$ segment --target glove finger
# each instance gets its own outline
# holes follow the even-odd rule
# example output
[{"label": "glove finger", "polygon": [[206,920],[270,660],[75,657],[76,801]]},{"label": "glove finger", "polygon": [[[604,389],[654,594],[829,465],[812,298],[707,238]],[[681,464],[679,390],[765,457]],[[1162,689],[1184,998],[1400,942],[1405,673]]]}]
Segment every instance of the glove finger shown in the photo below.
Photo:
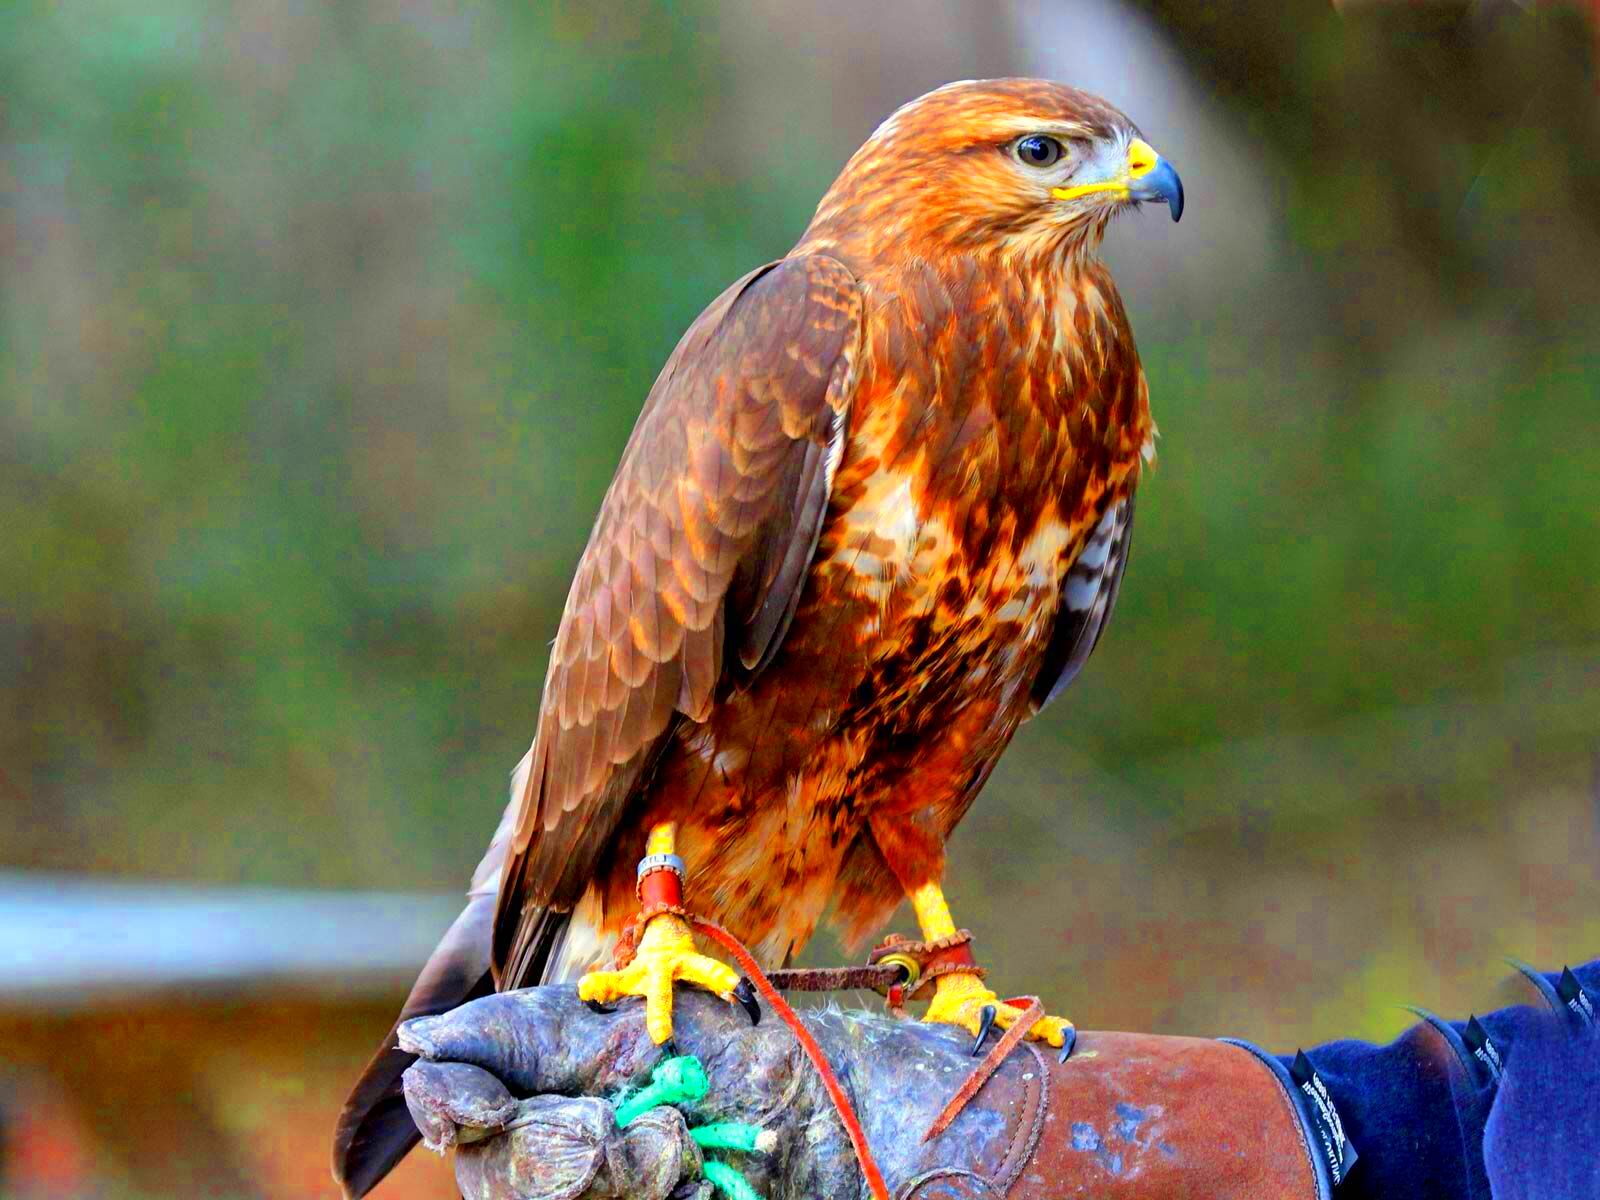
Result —
[{"label": "glove finger", "polygon": [[702,1160],[699,1148],[688,1133],[683,1116],[673,1108],[659,1108],[645,1113],[633,1121],[624,1132],[618,1154],[610,1155],[609,1168],[611,1186],[616,1195],[643,1200],[666,1200],[682,1180],[698,1178]]},{"label": "glove finger", "polygon": [[407,1107],[428,1148],[441,1152],[453,1145],[503,1129],[516,1115],[517,1103],[501,1082],[483,1069],[465,1063],[436,1063],[420,1061],[404,1072],[403,1085]]},{"label": "glove finger", "polygon": [[[595,1013],[578,1001],[572,986],[547,986],[487,996],[437,1016],[416,1018],[399,1026],[399,1047],[429,1061],[470,1063],[492,1073],[517,1094],[608,1094],[641,1078],[666,1052],[646,1034],[646,1005],[624,1000],[614,1013]],[[765,1070],[788,1076],[794,1049],[793,1036],[775,1023],[752,1029],[744,1012],[693,988],[678,988],[669,992],[676,1050],[719,1060],[726,1078],[712,1090],[753,1090],[746,1073],[756,1059]]]},{"label": "glove finger", "polygon": [[611,1105],[597,1098],[548,1096],[535,1096],[518,1104],[516,1114],[505,1132],[459,1148],[456,1157],[456,1180],[466,1200],[576,1200],[588,1193],[621,1142]]},{"label": "glove finger", "polygon": [[[399,1046],[425,1060],[470,1063],[492,1073],[516,1093],[603,1093],[622,1085],[661,1056],[644,1036],[642,1014],[629,1004],[614,1014],[595,1013],[577,1001],[572,987],[542,987],[487,996],[440,1015],[413,1019],[399,1026]],[[638,1037],[628,1036],[636,1024]]]}]

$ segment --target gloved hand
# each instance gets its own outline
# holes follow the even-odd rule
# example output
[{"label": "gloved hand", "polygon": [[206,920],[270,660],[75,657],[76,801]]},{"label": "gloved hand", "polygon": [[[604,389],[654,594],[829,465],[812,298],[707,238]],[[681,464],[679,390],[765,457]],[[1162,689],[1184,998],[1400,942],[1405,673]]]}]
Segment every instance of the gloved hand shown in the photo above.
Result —
[{"label": "gloved hand", "polygon": [[[788,1028],[771,1016],[756,1027],[727,1004],[685,989],[675,996],[675,1050],[699,1058],[709,1076],[709,1093],[683,1113],[659,1108],[619,1131],[613,1102],[665,1056],[645,1035],[641,1005],[599,1015],[582,1006],[571,987],[545,987],[494,996],[403,1026],[402,1045],[422,1058],[405,1076],[407,1101],[431,1148],[457,1147],[457,1177],[467,1200],[589,1200],[628,1197],[662,1200],[710,1195],[701,1161],[722,1160],[739,1170],[765,1200],[856,1200],[867,1195],[853,1150],[815,1071]],[[943,1134],[924,1144],[925,1130],[975,1066],[969,1034],[865,1013],[811,1010],[802,1015],[850,1094],[882,1173],[896,1199],[1056,1198],[1067,1182],[1087,1196],[1149,1200],[1204,1195],[1306,1200],[1322,1195],[1302,1112],[1267,1060],[1240,1046],[1202,1039],[1082,1032],[1066,1064],[1025,1044],[1015,1050]],[[769,1134],[770,1152],[700,1151],[687,1130],[713,1122],[746,1122]]]},{"label": "gloved hand", "polygon": [[[849,1092],[895,1200],[1035,1199],[1073,1193],[1152,1200],[1195,1195],[1354,1200],[1576,1200],[1600,1197],[1600,1159],[1592,1151],[1594,1113],[1600,1110],[1600,961],[1557,974],[1526,973],[1538,1002],[1452,1023],[1430,1016],[1386,1045],[1341,1040],[1281,1058],[1239,1043],[1081,1031],[1072,1059],[1060,1065],[1028,1044],[1016,1049],[945,1133],[925,1143],[922,1134],[975,1065],[962,1032],[859,1013],[811,1010],[803,1016]],[[772,1019],[753,1029],[728,1006],[690,991],[676,995],[677,1052],[696,1055],[709,1073],[708,1092],[696,1103],[648,1111],[619,1130],[616,1103],[666,1056],[647,1039],[638,1007],[602,1016],[582,1007],[570,988],[541,988],[487,998],[404,1027],[403,1043],[423,1058],[406,1076],[407,1103],[433,1149],[457,1146],[457,1175],[467,1200],[703,1200],[720,1158],[743,1172],[767,1200],[852,1200],[867,1195],[853,1151],[815,1072],[787,1028]],[[691,1128],[728,1120],[757,1126],[764,1133],[760,1152],[701,1151]],[[630,1092],[623,1115],[642,1107]]]}]

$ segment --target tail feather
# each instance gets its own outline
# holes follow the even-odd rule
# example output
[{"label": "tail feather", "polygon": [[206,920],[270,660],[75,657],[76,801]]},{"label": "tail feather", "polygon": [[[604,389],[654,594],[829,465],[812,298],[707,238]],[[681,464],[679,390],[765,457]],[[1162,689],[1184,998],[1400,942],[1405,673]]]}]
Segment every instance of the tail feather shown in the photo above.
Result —
[{"label": "tail feather", "polygon": [[520,793],[528,772],[529,756],[525,755],[512,777],[511,799],[488,849],[475,872],[465,908],[446,933],[423,968],[396,1021],[348,1096],[336,1127],[332,1163],[333,1176],[348,1200],[357,1200],[372,1190],[421,1138],[404,1101],[401,1078],[416,1057],[398,1049],[397,1029],[404,1021],[449,1010],[495,990],[489,966],[492,931],[502,867]]},{"label": "tail feather", "polygon": [[494,990],[488,968],[490,928],[494,913],[494,894],[474,896],[439,944],[410,993],[396,1021],[350,1093],[336,1127],[333,1154],[333,1174],[348,1200],[357,1200],[374,1188],[420,1139],[403,1097],[401,1077],[416,1057],[397,1048],[398,1025],[411,1018],[442,1013]]}]

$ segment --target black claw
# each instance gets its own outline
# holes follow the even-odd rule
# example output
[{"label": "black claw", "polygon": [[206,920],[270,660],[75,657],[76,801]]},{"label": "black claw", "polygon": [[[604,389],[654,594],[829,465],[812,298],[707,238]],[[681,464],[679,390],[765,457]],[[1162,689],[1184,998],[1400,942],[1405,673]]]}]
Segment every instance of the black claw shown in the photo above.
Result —
[{"label": "black claw", "polygon": [[749,1016],[752,1026],[759,1025],[761,1018],[761,1009],[752,982],[747,978],[742,978],[733,993],[734,998],[741,1004]]},{"label": "black claw", "polygon": [[976,1057],[984,1041],[990,1032],[996,1020],[997,1010],[995,1005],[985,1005],[981,1012],[980,1027],[970,1052],[970,1056]]},{"label": "black claw", "polygon": [[614,1006],[606,1005],[592,999],[585,999],[584,1003],[591,1012],[602,1015],[608,1015],[613,1014],[616,1010]]},{"label": "black claw", "polygon": [[660,1048],[662,1050],[664,1058],[672,1058],[679,1057],[680,1053],[678,1049],[674,1038],[669,1037],[665,1042],[661,1043]]},{"label": "black claw", "polygon": [[1069,1026],[1064,1031],[1064,1038],[1062,1047],[1059,1054],[1058,1063],[1065,1063],[1070,1056],[1075,1046],[1077,1034],[1074,1027]]}]

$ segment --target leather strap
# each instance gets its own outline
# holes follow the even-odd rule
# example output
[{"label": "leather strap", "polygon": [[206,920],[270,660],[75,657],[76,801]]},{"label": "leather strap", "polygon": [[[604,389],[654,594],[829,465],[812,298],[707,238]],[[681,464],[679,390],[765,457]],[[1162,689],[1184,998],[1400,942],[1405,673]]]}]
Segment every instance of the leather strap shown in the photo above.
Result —
[{"label": "leather strap", "polygon": [[976,964],[971,948],[973,935],[965,929],[943,938],[920,942],[891,933],[870,953],[867,965],[854,967],[785,969],[768,972],[768,978],[779,991],[826,992],[846,990],[873,990],[884,996],[896,1015],[907,1000],[923,998],[940,976],[955,973],[971,974],[983,979],[987,972]]},{"label": "leather strap", "polygon": [[982,1177],[969,1171],[952,1168],[938,1168],[911,1179],[904,1188],[896,1194],[896,1200],[1002,1200],[1004,1193],[996,1190]]}]

